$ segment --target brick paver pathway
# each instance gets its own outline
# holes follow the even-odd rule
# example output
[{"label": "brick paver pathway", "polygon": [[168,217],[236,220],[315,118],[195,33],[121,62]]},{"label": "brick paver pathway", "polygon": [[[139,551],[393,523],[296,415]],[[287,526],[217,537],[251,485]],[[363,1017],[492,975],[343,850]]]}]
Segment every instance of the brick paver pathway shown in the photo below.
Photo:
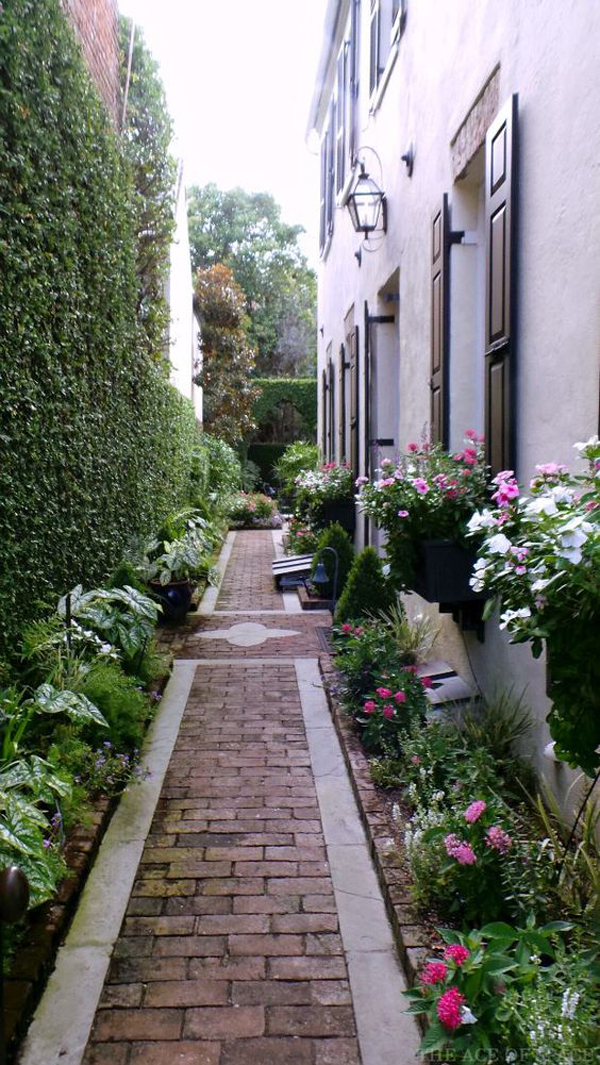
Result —
[{"label": "brick paver pathway", "polygon": [[[198,665],[180,730],[114,954],[84,1060],[85,1065],[360,1065],[353,1007],[302,714],[291,637],[278,648],[281,664],[272,663],[278,641],[265,642],[261,655],[269,664],[244,656],[244,650],[220,641],[222,660],[215,659],[213,641],[195,645]],[[277,598],[270,590],[271,534],[238,533],[222,595],[229,609],[254,610]],[[256,620],[268,627],[302,628],[303,616],[264,615]],[[201,623],[214,628],[219,618],[212,614]],[[239,619],[227,615],[218,622],[234,623]]]}]

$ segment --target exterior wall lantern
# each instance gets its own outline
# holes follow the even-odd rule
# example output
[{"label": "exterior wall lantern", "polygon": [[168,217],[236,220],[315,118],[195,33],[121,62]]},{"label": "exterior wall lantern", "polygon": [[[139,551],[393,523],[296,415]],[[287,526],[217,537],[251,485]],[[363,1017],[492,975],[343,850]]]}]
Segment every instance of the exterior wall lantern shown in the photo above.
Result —
[{"label": "exterior wall lantern", "polygon": [[384,193],[366,171],[364,163],[360,161],[360,170],[352,191],[348,196],[347,205],[354,230],[358,233],[364,233],[367,240],[369,235],[379,229],[385,233],[387,221],[386,214],[386,202]]}]

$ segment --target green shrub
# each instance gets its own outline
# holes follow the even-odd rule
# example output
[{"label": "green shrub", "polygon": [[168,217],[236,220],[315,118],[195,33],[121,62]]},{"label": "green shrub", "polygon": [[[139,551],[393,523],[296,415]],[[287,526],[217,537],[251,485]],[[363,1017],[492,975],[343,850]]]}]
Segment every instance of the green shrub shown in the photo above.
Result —
[{"label": "green shrub", "polygon": [[207,451],[209,458],[209,488],[211,492],[220,497],[240,489],[242,477],[241,463],[235,451],[229,444],[217,437],[205,433],[202,437],[202,445]]},{"label": "green shrub", "polygon": [[278,482],[289,496],[293,495],[295,487],[295,478],[302,472],[306,470],[316,470],[319,465],[319,449],[317,444],[299,441],[289,445],[274,466],[274,471]]},{"label": "green shrub", "polygon": [[335,567],[335,559],[329,550],[320,555],[324,548],[331,548],[336,551],[338,558],[338,570],[337,593],[338,599],[344,590],[355,556],[354,547],[350,538],[339,523],[333,523],[324,530],[318,540],[311,573],[312,580],[319,561],[322,561],[328,577],[328,583],[316,586],[317,590],[323,598],[331,598],[333,594],[333,582]]},{"label": "green shrub", "polygon": [[137,687],[134,679],[126,676],[116,664],[98,662],[91,669],[83,685],[83,693],[102,713],[108,724],[108,731],[86,730],[84,737],[89,743],[110,741],[119,751],[130,751],[141,746],[144,733],[144,723],[149,713],[148,699]]},{"label": "green shrub", "polygon": [[379,611],[391,609],[396,600],[393,588],[383,574],[382,563],[375,549],[369,545],[356,558],[350,571],[344,591],[338,603],[335,615],[336,623],[375,614]]}]

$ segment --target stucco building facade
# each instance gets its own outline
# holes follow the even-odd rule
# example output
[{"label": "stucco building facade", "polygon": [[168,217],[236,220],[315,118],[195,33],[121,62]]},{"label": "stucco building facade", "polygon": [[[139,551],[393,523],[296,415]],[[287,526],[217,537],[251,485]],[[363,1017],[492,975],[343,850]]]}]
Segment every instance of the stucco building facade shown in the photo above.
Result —
[{"label": "stucco building facade", "polygon": [[[321,258],[319,276],[319,439],[328,458],[351,461],[357,475],[367,475],[414,440],[435,439],[456,450],[467,427],[485,434],[492,469],[514,468],[521,482],[528,481],[538,462],[576,463],[572,444],[598,431],[600,327],[599,275],[594,256],[600,249],[600,7],[589,0],[508,0],[501,4],[488,0],[330,0],[308,130],[321,141]],[[544,660],[534,661],[527,647],[511,647],[493,619],[486,624],[484,644],[443,616],[439,652],[488,694],[498,686],[523,688],[537,724],[529,742],[531,757],[562,796],[573,778],[568,770],[545,759],[547,705]],[[346,203],[361,160],[386,196],[387,225],[365,240],[353,230]],[[379,534],[359,517],[357,541],[380,544]],[[436,610],[414,595],[408,597],[408,610]]]}]

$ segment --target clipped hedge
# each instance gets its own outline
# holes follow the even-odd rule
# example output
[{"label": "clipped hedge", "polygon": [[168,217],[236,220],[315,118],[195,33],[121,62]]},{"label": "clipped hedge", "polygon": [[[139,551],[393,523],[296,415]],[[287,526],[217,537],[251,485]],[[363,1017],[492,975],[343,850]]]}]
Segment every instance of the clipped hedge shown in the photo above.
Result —
[{"label": "clipped hedge", "polygon": [[276,479],[275,470],[275,466],[285,451],[287,446],[286,444],[255,443],[248,446],[247,457],[259,467],[261,479],[268,484],[274,484]]},{"label": "clipped hedge", "polygon": [[269,422],[269,417],[279,404],[286,401],[292,404],[301,415],[307,438],[314,439],[316,435],[318,398],[317,393],[317,378],[272,377],[264,378],[254,378],[253,382],[262,392],[254,402],[252,412],[253,419],[259,427]]},{"label": "clipped hedge", "polygon": [[117,136],[96,93],[59,0],[12,0],[0,14],[0,655],[8,653],[17,629],[39,612],[39,602],[80,582],[89,585],[101,582],[115,565],[133,534],[148,534],[170,510],[185,504],[190,491],[190,457],[197,432],[192,407],[168,384],[163,361],[143,344],[137,310],[136,250],[132,184]]}]

